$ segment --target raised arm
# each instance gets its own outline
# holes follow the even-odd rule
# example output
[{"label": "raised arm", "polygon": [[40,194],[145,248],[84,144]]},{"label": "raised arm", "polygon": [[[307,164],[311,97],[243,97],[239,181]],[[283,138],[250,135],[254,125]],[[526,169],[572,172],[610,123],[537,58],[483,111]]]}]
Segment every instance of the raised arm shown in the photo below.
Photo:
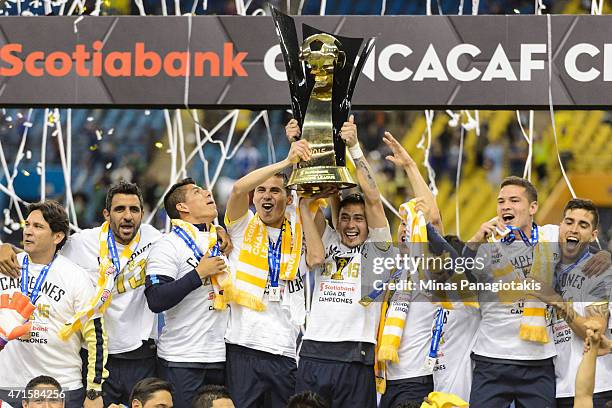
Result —
[{"label": "raised arm", "polygon": [[226,211],[226,219],[231,222],[240,218],[247,213],[249,206],[249,192],[253,190],[260,184],[277,173],[282,171],[293,164],[297,163],[301,160],[308,161],[311,157],[311,153],[307,140],[300,140],[292,143],[287,158],[281,161],[256,170],[246,175],[237,181],[234,185],[227,204]]},{"label": "raised arm", "polygon": [[585,342],[588,347],[579,366],[578,371],[576,376],[575,389],[574,408],[593,408],[593,395],[595,383],[596,363],[602,327],[598,321],[588,321],[586,324],[587,329]]},{"label": "raised arm", "polygon": [[426,219],[443,235],[444,233],[439,210],[434,196],[421,174],[416,163],[405,149],[393,136],[390,132],[385,132],[383,140],[386,145],[390,148],[393,154],[385,157],[395,165],[404,169],[411,187],[414,193],[415,197],[421,197],[425,201],[425,205],[428,210],[426,214],[424,214]]},{"label": "raised arm", "polygon": [[304,233],[305,244],[306,263],[309,268],[320,265],[324,262],[324,248],[322,240],[322,233],[319,232],[315,220],[316,216],[322,213],[318,209],[315,216],[309,208],[314,199],[301,198],[299,203],[300,209],[300,216]]},{"label": "raised arm", "polygon": [[353,115],[351,115],[348,122],[344,123],[341,129],[341,137],[345,142],[354,161],[356,167],[357,179],[364,196],[366,217],[370,228],[384,228],[389,226],[385,216],[384,209],[379,190],[375,181],[373,173],[359,146],[357,135],[357,128],[355,124]]}]

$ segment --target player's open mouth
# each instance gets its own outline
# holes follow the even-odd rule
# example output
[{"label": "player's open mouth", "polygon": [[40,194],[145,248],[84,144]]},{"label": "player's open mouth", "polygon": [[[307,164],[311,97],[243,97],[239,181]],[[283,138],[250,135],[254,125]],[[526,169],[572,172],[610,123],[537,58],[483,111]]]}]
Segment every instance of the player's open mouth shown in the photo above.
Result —
[{"label": "player's open mouth", "polygon": [[345,232],[345,235],[350,239],[354,239],[358,237],[359,236],[359,232],[357,231],[351,231],[349,232]]},{"label": "player's open mouth", "polygon": [[215,206],[216,208],[216,205],[214,201],[215,200],[212,200],[206,203],[208,205]]},{"label": "player's open mouth", "polygon": [[566,245],[568,249],[574,249],[578,246],[579,242],[579,239],[576,237],[567,237],[566,240]]},{"label": "player's open mouth", "polygon": [[262,207],[266,212],[270,212],[273,209],[274,205],[273,203],[264,203],[263,202]]},{"label": "player's open mouth", "polygon": [[505,224],[509,224],[514,220],[515,216],[511,214],[503,214],[502,217],[502,219]]}]

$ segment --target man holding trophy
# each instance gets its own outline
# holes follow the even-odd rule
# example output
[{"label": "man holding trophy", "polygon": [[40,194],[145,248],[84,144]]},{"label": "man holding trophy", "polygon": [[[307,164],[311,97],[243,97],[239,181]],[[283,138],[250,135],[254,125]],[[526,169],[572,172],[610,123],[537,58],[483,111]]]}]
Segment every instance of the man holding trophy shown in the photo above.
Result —
[{"label": "man holding trophy", "polygon": [[[304,43],[298,48],[294,22],[291,18],[273,9],[273,16],[283,53],[292,99],[293,115],[301,129],[302,140],[306,140],[311,150],[311,157],[298,163],[288,184],[304,197],[321,196],[336,188],[347,188],[356,186],[344,164],[347,146],[357,170],[357,179],[363,194],[351,194],[341,201],[334,215],[338,220],[337,231],[326,225],[325,220],[302,207],[300,214],[305,228],[305,248],[308,267],[313,269],[315,283],[311,308],[301,349],[296,388],[297,393],[309,390],[318,393],[335,407],[376,407],[376,396],[374,362],[377,323],[381,309],[375,305],[368,307],[361,305],[362,288],[367,288],[370,277],[362,275],[368,268],[362,268],[363,263],[390,249],[391,236],[380,195],[371,170],[359,146],[353,115],[349,117],[350,101],[357,79],[373,43],[371,38],[362,49],[363,39],[336,37],[303,25]],[[317,234],[308,234],[307,226],[314,222]],[[317,255],[324,253],[324,259]]]}]

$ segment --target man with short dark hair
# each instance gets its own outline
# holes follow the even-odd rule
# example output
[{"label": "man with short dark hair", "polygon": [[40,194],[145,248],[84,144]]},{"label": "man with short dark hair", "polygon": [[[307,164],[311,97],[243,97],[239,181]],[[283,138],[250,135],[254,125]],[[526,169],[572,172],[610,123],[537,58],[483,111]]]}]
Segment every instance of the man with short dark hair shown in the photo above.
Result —
[{"label": "man with short dark hair", "polygon": [[226,387],[218,385],[208,385],[203,387],[193,401],[192,408],[234,408],[235,406]]},{"label": "man with short dark hair", "polygon": [[[557,353],[555,361],[557,408],[571,408],[575,405],[576,387],[576,371],[583,356],[583,346],[588,328],[588,322],[595,323],[601,328],[600,333],[606,336],[608,319],[610,315],[609,294],[611,289],[612,269],[597,276],[588,276],[583,270],[588,259],[592,257],[589,251],[589,246],[597,238],[599,214],[591,200],[576,198],[566,204],[563,218],[559,226],[559,244],[561,251],[561,258],[555,269],[554,291],[543,290],[534,293],[541,300],[553,306],[556,312],[553,321],[554,340]],[[597,358],[597,368],[594,379],[594,387],[592,395],[592,403],[595,408],[603,408],[608,401],[612,401],[612,355]]]},{"label": "man with short dark hair", "polygon": [[148,259],[145,294],[150,309],[157,313],[165,312],[165,324],[159,338],[157,354],[159,375],[172,384],[175,390],[174,405],[178,408],[189,408],[199,388],[208,384],[225,384],[225,345],[223,337],[226,329],[228,316],[226,292],[231,291],[231,278],[227,272],[226,258],[222,254],[217,229],[212,223],[217,216],[217,208],[211,192],[196,185],[194,179],[186,178],[172,186],[164,198],[165,210],[171,218],[172,230],[155,243]]},{"label": "man with short dark hair", "polygon": [[[97,286],[95,309],[103,310],[108,333],[108,364],[109,377],[104,384],[104,404],[119,403],[128,404],[131,389],[141,379],[156,375],[154,339],[156,335],[155,316],[147,307],[144,291],[146,260],[152,244],[162,235],[151,225],[141,225],[143,214],[142,194],[136,184],[122,181],[108,189],[103,212],[105,222],[99,227],[81,230],[70,237],[62,250],[62,254],[85,270],[85,275],[93,286]],[[1,245],[0,250],[0,265],[3,271],[17,275],[19,267],[14,260],[16,256],[9,245]],[[96,398],[100,394],[91,389],[87,397]],[[83,350],[82,356],[85,367],[89,357]],[[94,312],[90,306],[79,312]],[[83,376],[94,375],[83,369]],[[97,285],[103,279],[107,287]]]},{"label": "man with short dark hair", "polygon": [[[350,195],[341,201],[337,210],[337,222],[335,230],[327,225],[324,219],[315,220],[317,232],[313,235],[306,234],[306,257],[309,268],[313,268],[315,282],[310,313],[308,317],[300,353],[296,392],[313,391],[327,400],[335,407],[376,407],[376,395],[374,367],[377,326],[380,315],[380,307],[374,304],[367,307],[360,303],[374,278],[371,266],[373,259],[390,255],[392,238],[374,175],[359,146],[356,127],[352,116],[344,124],[340,132],[355,163],[358,183],[363,194]],[[312,215],[309,211],[300,211],[304,225]],[[324,253],[323,259],[318,263],[311,253]]]},{"label": "man with short dark hair", "polygon": [[[158,378],[150,377],[137,382],[130,395],[130,408],[173,408],[173,399],[172,395],[173,389],[172,385],[168,382]],[[125,406],[120,406],[112,403],[108,408],[120,408]]]},{"label": "man with short dark hair", "polygon": [[[479,296],[482,317],[472,355],[475,364],[469,405],[478,406],[506,406],[514,401],[518,406],[556,407],[553,358],[556,354],[549,320],[545,305],[532,299],[517,296],[506,302],[492,299],[490,294],[480,291]],[[510,278],[520,280],[537,277],[552,277],[552,267],[560,260],[558,244],[559,236],[559,227],[555,225],[538,226],[533,220],[538,208],[537,192],[529,181],[516,177],[507,177],[501,184],[497,200],[497,217],[481,225],[480,229],[466,244],[463,255],[483,260],[484,267],[473,269],[468,276],[482,283],[494,283]],[[509,291],[510,296],[521,292]]]},{"label": "man with short dark hair", "polygon": [[[294,210],[287,211],[294,200],[287,190],[283,171],[301,160],[308,160],[311,154],[308,144],[305,140],[292,143],[288,156],[284,160],[256,170],[238,180],[234,185],[227,204],[225,223],[235,248],[229,256],[235,284],[235,293],[231,306],[230,322],[225,337],[227,344],[227,384],[234,403],[241,408],[261,407],[265,400],[266,407],[284,408],[290,396],[294,394],[296,375],[296,343],[300,327],[305,315],[303,274],[305,265],[301,257],[302,243],[301,225]],[[253,191],[254,214],[249,208],[249,193]]]},{"label": "man with short dark hair", "polygon": [[64,400],[65,395],[59,382],[54,378],[49,376],[41,375],[30,380],[26,386],[22,402],[22,408],[64,408],[65,405]]},{"label": "man with short dark hair", "polygon": [[68,217],[62,206],[53,200],[29,205],[23,233],[24,251],[16,255],[16,261],[20,266],[20,278],[0,276],[0,294],[9,296],[20,290],[36,308],[32,322],[31,337],[9,341],[0,354],[0,398],[17,407],[18,389],[23,389],[31,378],[44,373],[55,375],[66,393],[66,408],[102,408],[102,399],[99,394],[94,398],[87,398],[84,403],[85,394],[81,373],[83,364],[79,355],[82,345],[86,345],[90,358],[85,365],[88,371],[86,389],[99,393],[108,374],[104,368],[106,361],[106,337],[102,318],[94,317],[81,326],[79,330],[62,342],[58,335],[68,321],[80,310],[86,308],[93,293],[92,285],[84,277],[86,272],[58,252],[69,232]]}]

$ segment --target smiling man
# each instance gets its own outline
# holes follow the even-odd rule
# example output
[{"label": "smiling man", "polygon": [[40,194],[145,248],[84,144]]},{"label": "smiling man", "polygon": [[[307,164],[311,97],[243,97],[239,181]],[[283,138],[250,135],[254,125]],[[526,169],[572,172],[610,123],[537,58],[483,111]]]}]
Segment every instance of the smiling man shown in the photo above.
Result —
[{"label": "smiling man", "polygon": [[[372,172],[359,146],[356,127],[352,116],[342,125],[341,134],[355,163],[358,183],[363,194],[351,194],[340,201],[337,211],[337,224],[335,230],[327,225],[324,220],[316,222],[319,234],[312,237],[306,236],[306,255],[311,251],[324,253],[325,257],[322,267],[313,270],[315,282],[311,308],[301,349],[296,392],[312,391],[320,395],[335,407],[376,407],[376,392],[374,370],[374,360],[377,326],[380,315],[380,304],[376,303],[366,307],[359,302],[372,288],[371,282],[375,279],[371,268],[373,259],[382,258],[390,254],[392,238],[379,191]],[[302,217],[311,216],[302,211]]]},{"label": "smiling man", "polygon": [[[141,225],[143,214],[143,204],[142,195],[137,185],[123,181],[111,187],[107,193],[103,213],[105,221],[102,226],[90,229],[86,229],[71,235],[60,253],[87,271],[86,278],[94,287],[110,268],[114,268],[112,275],[114,282],[111,292],[110,302],[104,314],[108,336],[108,361],[106,367],[109,371],[109,377],[103,386],[105,406],[114,403],[128,404],[131,388],[141,379],[155,375],[155,344],[151,337],[155,337],[154,314],[147,308],[144,291],[146,259],[153,242],[162,235],[150,225]],[[14,276],[19,273],[20,268],[12,247],[5,244],[0,247],[0,272]],[[87,366],[88,356],[86,350],[82,350],[83,366]],[[95,399],[101,394],[95,390],[91,390],[87,396]],[[93,374],[84,369],[83,373],[84,379]]]},{"label": "smiling man", "polygon": [[[237,407],[248,408],[265,406],[274,408],[285,407],[288,400],[294,392],[296,376],[296,341],[305,313],[303,275],[305,265],[301,256],[302,246],[302,234],[295,210],[287,211],[293,200],[286,186],[286,175],[280,172],[301,160],[309,160],[311,156],[308,144],[305,139],[293,143],[286,159],[251,172],[235,183],[227,204],[225,223],[234,246],[229,258],[234,272],[236,295],[232,304],[229,327],[225,337],[227,344],[227,383],[231,397]],[[249,208],[249,194],[253,189],[254,214]]]},{"label": "smiling man", "polygon": [[[28,214],[23,232],[24,252],[17,254],[17,261],[20,266],[20,278],[0,276],[0,295],[9,297],[20,290],[36,307],[32,320],[31,336],[10,341],[0,353],[0,398],[17,407],[24,388],[33,377],[44,375],[54,375],[65,392],[65,406],[69,408],[103,408],[103,402],[100,393],[104,379],[108,374],[104,369],[106,355],[104,325],[100,316],[90,320],[64,342],[58,336],[59,331],[64,327],[64,323],[88,303],[93,294],[93,288],[81,268],[57,252],[66,242],[69,232],[68,216],[60,204],[52,200],[28,205]],[[86,346],[91,357],[84,367],[79,354],[82,346]],[[86,389],[82,383],[81,369],[88,372]],[[96,394],[95,398],[85,398],[86,391]],[[38,406],[31,399],[30,406]],[[55,399],[59,398],[56,392]]]},{"label": "smiling man", "polygon": [[[596,208],[590,200],[576,198],[569,201],[565,206],[563,219],[559,227],[559,240],[561,251],[561,259],[555,270],[555,293],[545,296],[540,295],[541,300],[555,307],[556,314],[553,323],[554,340],[557,353],[555,361],[557,408],[573,408],[576,394],[576,377],[577,369],[583,356],[583,346],[587,331],[587,321],[595,322],[604,329],[601,333],[609,333],[606,329],[610,313],[608,299],[611,288],[612,270],[596,276],[588,276],[584,271],[584,267],[591,256],[589,252],[589,245],[596,240],[599,216]],[[604,408],[608,402],[612,400],[612,354],[597,359],[593,394],[592,399],[594,408]]]},{"label": "smiling man", "polygon": [[174,406],[178,408],[190,408],[198,389],[207,384],[225,384],[225,344],[223,339],[227,325],[228,311],[220,293],[223,282],[218,281],[222,276],[232,282],[226,272],[226,260],[221,253],[216,228],[211,224],[217,216],[217,208],[211,192],[196,185],[193,179],[187,178],[172,186],[164,198],[164,207],[172,223],[172,231],[156,242],[149,255],[147,269],[146,295],[149,307],[156,313],[164,312],[165,323],[158,342],[159,375],[172,384],[175,390]]},{"label": "smiling man", "polygon": [[[544,343],[524,340],[519,336],[524,305],[524,299],[509,303],[487,298],[485,293],[478,293],[482,317],[473,351],[472,358],[475,364],[469,405],[497,407],[508,406],[514,401],[519,406],[555,407],[555,377],[552,357],[556,354],[554,344],[550,341]],[[472,270],[470,277],[480,282],[492,282],[498,280],[496,273],[509,263],[514,273],[522,279],[530,275],[536,245],[548,245],[554,262],[559,260],[558,248],[554,244],[558,239],[558,227],[553,225],[539,226],[533,220],[538,208],[537,191],[529,181],[516,177],[508,177],[502,181],[497,200],[497,218],[483,224],[479,230],[466,244],[463,254],[467,257],[477,257],[483,261],[485,267]],[[498,245],[490,243],[480,245],[497,236],[502,232],[507,233]],[[548,337],[553,338],[548,325]]]}]

